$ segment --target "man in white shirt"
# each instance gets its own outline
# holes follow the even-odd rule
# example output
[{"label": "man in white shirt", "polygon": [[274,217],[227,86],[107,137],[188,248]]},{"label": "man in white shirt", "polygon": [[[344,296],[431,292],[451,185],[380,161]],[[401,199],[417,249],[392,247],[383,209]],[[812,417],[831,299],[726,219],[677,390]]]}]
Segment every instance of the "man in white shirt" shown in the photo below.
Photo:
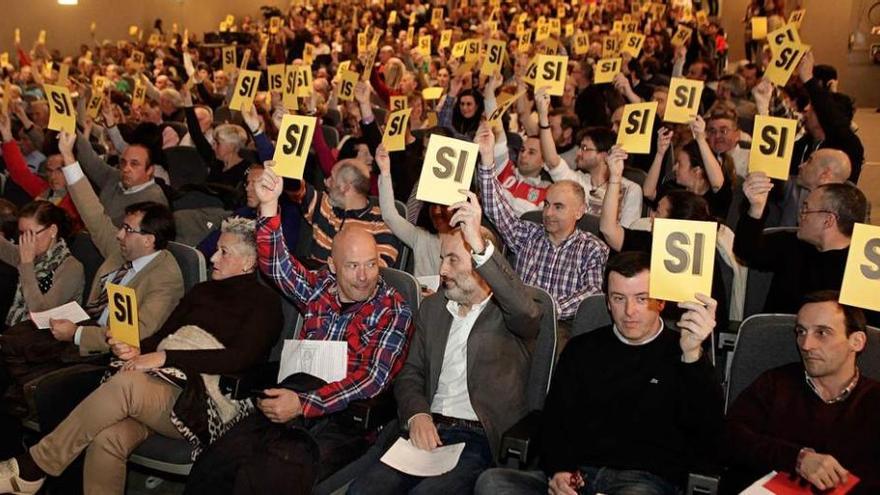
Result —
[{"label": "man in white shirt", "polygon": [[425,478],[409,475],[378,462],[352,484],[348,494],[406,493],[416,488],[423,493],[469,493],[480,473],[495,464],[501,435],[527,413],[526,387],[530,364],[530,344],[539,332],[541,310],[532,293],[520,280],[480,226],[481,210],[475,194],[467,192],[469,199],[450,207],[455,212],[449,224],[459,226],[441,237],[441,289],[422,303],[418,314],[416,331],[405,366],[396,379],[394,389],[400,420],[415,447],[429,451],[439,446],[465,442],[465,447],[455,469],[440,476]]},{"label": "man in white shirt", "polygon": [[[609,151],[616,141],[616,137],[610,129],[595,127],[581,130],[576,141],[578,148],[576,159],[576,170],[572,169],[566,161],[557,152],[549,119],[550,107],[550,97],[544,88],[539,88],[535,96],[539,124],[541,146],[547,169],[553,181],[571,180],[580,184],[586,192],[588,214],[600,215],[608,180],[610,175],[606,159]],[[628,227],[636,220],[641,217],[643,196],[641,186],[623,177],[621,187],[620,222],[624,227]]]}]

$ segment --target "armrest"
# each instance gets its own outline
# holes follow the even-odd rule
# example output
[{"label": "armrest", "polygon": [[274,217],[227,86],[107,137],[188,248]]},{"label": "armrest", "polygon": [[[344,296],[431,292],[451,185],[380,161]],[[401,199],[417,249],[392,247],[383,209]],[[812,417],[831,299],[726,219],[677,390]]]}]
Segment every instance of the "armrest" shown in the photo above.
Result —
[{"label": "armrest", "polygon": [[720,477],[718,474],[701,473],[689,473],[687,488],[684,495],[716,495],[718,492]]},{"label": "armrest", "polygon": [[504,433],[501,440],[499,452],[499,465],[517,469],[523,469],[528,466],[536,459],[539,448],[539,431],[541,423],[541,411],[535,410],[529,413]]},{"label": "armrest", "polygon": [[254,396],[254,391],[273,387],[277,384],[277,379],[280,363],[276,361],[274,362],[268,362],[241,373],[235,374],[221,375],[219,385],[221,393],[228,395],[233,399],[238,400],[242,400]]},{"label": "armrest", "polygon": [[368,432],[375,430],[385,425],[396,418],[396,403],[390,390],[389,390],[369,399],[358,400],[350,402],[347,408],[339,413],[339,418],[340,422],[356,429]]}]

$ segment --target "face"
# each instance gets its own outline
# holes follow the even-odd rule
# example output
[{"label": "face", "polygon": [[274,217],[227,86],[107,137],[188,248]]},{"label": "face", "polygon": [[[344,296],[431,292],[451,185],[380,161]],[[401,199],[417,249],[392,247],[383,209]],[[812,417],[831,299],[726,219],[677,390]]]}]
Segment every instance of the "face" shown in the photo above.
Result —
[{"label": "face", "polygon": [[248,207],[255,208],[259,205],[259,200],[256,194],[256,186],[259,180],[264,173],[264,169],[256,168],[250,168],[247,174],[246,189],[246,203]]},{"label": "face", "polygon": [[660,325],[659,315],[664,306],[663,302],[649,297],[649,271],[645,270],[630,278],[625,277],[619,273],[613,271],[609,274],[607,303],[612,319],[618,330],[627,340],[633,343],[639,343],[653,336],[659,331]]},{"label": "face", "polygon": [[119,168],[121,175],[121,183],[125,188],[129,188],[146,183],[152,179],[153,167],[147,165],[148,158],[148,154],[146,150],[139,146],[130,146],[125,149],[120,159]]},{"label": "face", "polygon": [[809,190],[812,190],[820,184],[820,177],[822,172],[822,168],[816,158],[817,151],[815,152],[804,162],[799,167],[798,174],[796,179],[798,185]]},{"label": "face", "polygon": [[170,84],[169,78],[167,76],[161,75],[161,76],[157,77],[155,84],[156,88],[160,90],[168,88]]},{"label": "face", "polygon": [[740,132],[733,121],[724,118],[710,120],[707,124],[706,134],[708,143],[713,152],[719,154],[726,153],[735,148],[740,138]]},{"label": "face", "polygon": [[823,192],[820,188],[810,192],[801,207],[799,223],[797,234],[798,239],[802,240],[816,246],[820,245],[823,233],[825,229],[831,227],[833,213],[829,211],[823,197]]},{"label": "face", "polygon": [[38,223],[34,217],[19,217],[18,222],[19,233],[30,232],[35,233],[35,255],[40,256],[46,253],[53,244],[57,236],[58,230],[55,225],[45,226]]},{"label": "face", "polygon": [[378,283],[379,271],[379,260],[375,242],[367,239],[367,243],[349,236],[344,244],[334,251],[334,256],[330,258],[328,264],[331,270],[336,276],[340,292],[340,299],[344,302],[358,302],[368,300],[375,291]]},{"label": "face", "polygon": [[246,273],[253,272],[256,260],[254,254],[245,254],[247,250],[238,235],[229,233],[222,233],[218,241],[217,250],[211,258],[211,262],[213,267],[212,274],[212,280],[221,280]]},{"label": "face", "polygon": [[531,177],[539,175],[543,166],[543,159],[540,147],[540,142],[538,138],[530,137],[525,140],[523,147],[518,157],[517,167],[520,173],[527,177]]},{"label": "face", "polygon": [[807,373],[814,378],[837,376],[841,373],[853,373],[856,353],[864,348],[864,332],[853,332],[847,337],[844,312],[834,301],[805,304],[798,313],[795,331],[797,344]]},{"label": "face", "polygon": [[688,69],[686,77],[689,79],[705,81],[706,79],[705,68],[702,63],[693,63]]},{"label": "face", "polygon": [[468,118],[473,118],[477,111],[477,107],[475,99],[469,95],[465,95],[459,99],[459,108],[461,113],[463,117]]},{"label": "face", "polygon": [[551,115],[549,118],[549,122],[554,142],[557,147],[565,146],[570,142],[572,130],[570,129],[563,129],[562,124],[562,115]]},{"label": "face", "polygon": [[577,221],[584,215],[585,205],[567,184],[555,184],[548,189],[543,210],[543,225],[548,235],[559,238],[564,238],[571,234],[575,229]]},{"label": "face", "polygon": [[205,134],[210,129],[213,124],[212,116],[210,112],[206,109],[201,107],[195,109],[196,116],[199,123],[200,128]]},{"label": "face", "polygon": [[740,71],[740,75],[745,79],[746,84],[749,89],[753,88],[758,82],[757,72],[758,72],[756,68],[748,69],[748,68]]},{"label": "face", "polygon": [[401,78],[400,85],[400,89],[401,93],[405,94],[409,94],[415,91],[417,84],[415,77],[410,73],[405,73]]},{"label": "face", "polygon": [[659,202],[655,211],[652,211],[653,217],[663,219],[670,218],[671,207],[671,203],[668,197],[664,196]]},{"label": "face", "polygon": [[159,99],[159,107],[164,115],[169,115],[174,113],[176,109],[173,100],[163,94]]},{"label": "face", "polygon": [[613,113],[611,118],[612,124],[612,130],[614,133],[618,133],[623,113],[623,106],[616,109]]},{"label": "face", "polygon": [[588,172],[596,169],[602,160],[602,153],[599,153],[595,145],[590,138],[585,138],[582,139],[576,155],[576,162],[577,168]]},{"label": "face", "polygon": [[216,71],[214,74],[214,85],[221,88],[225,88],[228,83],[228,79],[226,75],[223,71]]},{"label": "face", "polygon": [[429,216],[432,223],[435,228],[440,234],[448,231],[451,229],[449,223],[452,217],[452,214],[446,205],[432,204],[429,208]]},{"label": "face", "polygon": [[437,77],[437,83],[439,87],[446,88],[448,85],[450,77],[448,70],[446,68],[442,68],[438,70]]},{"label": "face", "polygon": [[658,103],[657,111],[657,115],[664,115],[667,102],[668,98],[668,91],[655,91],[652,96],[652,100]]},{"label": "face", "polygon": [[120,246],[122,255],[125,260],[132,261],[155,251],[154,247],[155,239],[153,235],[145,231],[141,231],[141,222],[143,218],[143,212],[137,212],[130,214],[126,214],[122,225],[117,232],[116,238]]},{"label": "face", "polygon": [[45,167],[46,178],[50,188],[54,191],[62,191],[66,190],[66,180],[62,171],[63,163],[63,158],[59,155],[51,155],[47,160]]},{"label": "face", "polygon": [[361,162],[368,167],[372,165],[374,158],[370,152],[369,147],[365,144],[359,144],[355,146],[357,152],[356,159]]},{"label": "face", "polygon": [[698,167],[692,167],[690,156],[683,151],[678,153],[677,157],[677,161],[674,168],[675,172],[676,182],[680,185],[689,188],[695,185],[698,177],[699,176]]},{"label": "face", "polygon": [[473,269],[472,257],[459,232],[450,234],[442,234],[441,239],[441,259],[440,274],[441,286],[447,298],[456,302],[466,304],[472,303],[473,294],[479,289],[480,283]]}]

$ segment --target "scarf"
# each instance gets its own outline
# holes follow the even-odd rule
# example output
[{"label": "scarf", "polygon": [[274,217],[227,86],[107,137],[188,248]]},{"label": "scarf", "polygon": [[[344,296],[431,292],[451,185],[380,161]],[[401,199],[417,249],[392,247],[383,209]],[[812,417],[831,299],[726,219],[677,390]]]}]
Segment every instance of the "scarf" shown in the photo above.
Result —
[{"label": "scarf", "polygon": [[[71,254],[64,240],[59,238],[54,244],[45,254],[35,259],[34,266],[34,271],[38,286],[42,294],[46,294],[53,287],[55,271]],[[21,281],[19,281],[12,304],[9,310],[6,320],[6,324],[10,326],[29,319],[29,310],[22,291]]]}]

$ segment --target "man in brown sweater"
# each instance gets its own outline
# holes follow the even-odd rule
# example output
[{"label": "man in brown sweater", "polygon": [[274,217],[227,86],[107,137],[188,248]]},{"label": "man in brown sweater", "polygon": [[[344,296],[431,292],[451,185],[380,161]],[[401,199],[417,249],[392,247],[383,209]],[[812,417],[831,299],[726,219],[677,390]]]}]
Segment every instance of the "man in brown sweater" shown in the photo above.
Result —
[{"label": "man in brown sweater", "polygon": [[846,484],[849,476],[856,475],[860,480],[851,493],[878,493],[880,489],[880,424],[876,419],[880,410],[880,383],[860,374],[855,358],[867,345],[865,317],[861,310],[839,304],[837,291],[823,291],[808,295],[798,314],[794,333],[803,362],[787,365],[765,372],[736,399],[728,413],[726,427],[729,474],[724,477],[726,491],[733,493],[772,470],[794,474],[820,490],[827,490]]}]

